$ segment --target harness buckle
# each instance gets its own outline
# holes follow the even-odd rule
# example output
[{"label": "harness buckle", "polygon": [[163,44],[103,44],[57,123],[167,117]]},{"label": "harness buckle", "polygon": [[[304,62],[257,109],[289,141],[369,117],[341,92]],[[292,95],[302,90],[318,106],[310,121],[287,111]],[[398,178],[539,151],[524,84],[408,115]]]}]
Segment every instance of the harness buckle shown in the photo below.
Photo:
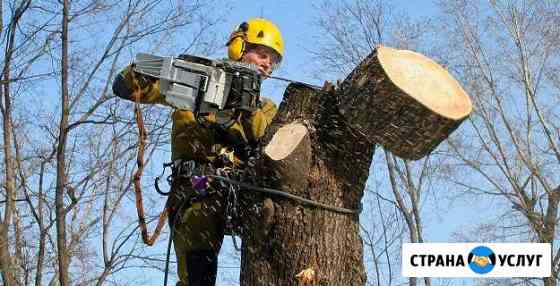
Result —
[{"label": "harness buckle", "polygon": [[193,160],[189,160],[177,159],[172,162],[172,168],[173,176],[185,176],[189,177],[193,176],[200,167],[201,164],[199,164]]}]

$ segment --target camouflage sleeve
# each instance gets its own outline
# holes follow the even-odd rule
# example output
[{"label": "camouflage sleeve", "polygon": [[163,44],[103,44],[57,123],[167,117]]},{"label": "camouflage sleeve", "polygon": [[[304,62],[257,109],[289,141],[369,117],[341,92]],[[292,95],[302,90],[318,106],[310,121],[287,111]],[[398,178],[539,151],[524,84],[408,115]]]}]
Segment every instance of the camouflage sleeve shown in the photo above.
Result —
[{"label": "camouflage sleeve", "polygon": [[277,109],[276,105],[270,99],[264,98],[261,103],[260,108],[253,112],[249,118],[250,129],[252,138],[259,139],[264,136],[266,130],[271,123],[275,115],[276,115]]},{"label": "camouflage sleeve", "polygon": [[157,103],[162,104],[167,104],[160,92],[159,80],[151,77],[136,73],[132,69],[132,64],[118,74],[115,78],[112,85],[113,93],[119,97],[128,100],[134,101],[134,92],[138,91],[140,95],[140,102],[143,103],[153,104]]}]

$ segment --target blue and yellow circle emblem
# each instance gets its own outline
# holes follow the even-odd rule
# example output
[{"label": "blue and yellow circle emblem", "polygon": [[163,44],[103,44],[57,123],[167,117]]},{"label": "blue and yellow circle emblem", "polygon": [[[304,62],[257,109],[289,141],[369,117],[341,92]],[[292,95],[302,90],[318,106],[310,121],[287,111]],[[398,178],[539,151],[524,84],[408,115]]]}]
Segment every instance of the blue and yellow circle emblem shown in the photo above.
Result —
[{"label": "blue and yellow circle emblem", "polygon": [[470,251],[468,258],[468,264],[471,270],[479,274],[485,274],[490,272],[494,267],[496,263],[496,256],[493,251],[489,248],[484,246],[478,246]]}]

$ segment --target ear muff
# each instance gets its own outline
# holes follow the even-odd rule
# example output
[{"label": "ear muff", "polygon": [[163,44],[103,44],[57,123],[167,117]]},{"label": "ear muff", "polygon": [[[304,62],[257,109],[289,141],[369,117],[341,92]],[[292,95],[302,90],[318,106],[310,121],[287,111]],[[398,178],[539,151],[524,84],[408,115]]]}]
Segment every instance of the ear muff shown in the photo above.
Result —
[{"label": "ear muff", "polygon": [[228,48],[228,57],[232,60],[237,61],[241,60],[242,56],[245,51],[247,39],[247,32],[249,27],[247,22],[242,22],[238,27],[230,36],[229,40],[227,44]]}]

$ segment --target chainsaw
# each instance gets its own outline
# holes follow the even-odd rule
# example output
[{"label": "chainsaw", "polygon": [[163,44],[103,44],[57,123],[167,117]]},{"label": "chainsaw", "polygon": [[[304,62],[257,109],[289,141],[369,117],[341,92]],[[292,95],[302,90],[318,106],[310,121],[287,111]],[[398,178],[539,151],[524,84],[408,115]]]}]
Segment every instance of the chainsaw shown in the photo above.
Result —
[{"label": "chainsaw", "polygon": [[[213,60],[191,55],[181,55],[177,57],[170,56],[164,57],[143,53],[139,53],[134,60],[134,72],[150,76],[160,80],[160,92],[171,107],[178,109],[192,111],[196,114],[203,114],[228,109],[235,109],[252,111],[256,108],[260,98],[261,83],[264,77],[260,75],[256,65],[230,60]],[[265,77],[294,83],[294,81],[279,77],[267,76]],[[314,88],[319,87],[304,84]]]},{"label": "chainsaw", "polygon": [[171,56],[165,57],[141,53],[136,56],[133,67],[135,72],[153,77],[160,80],[160,92],[170,106],[177,109],[190,110],[197,114],[203,114],[233,108],[250,110],[254,109],[259,101],[260,91],[262,79],[256,66],[240,62],[225,60],[212,60],[190,55]]}]

